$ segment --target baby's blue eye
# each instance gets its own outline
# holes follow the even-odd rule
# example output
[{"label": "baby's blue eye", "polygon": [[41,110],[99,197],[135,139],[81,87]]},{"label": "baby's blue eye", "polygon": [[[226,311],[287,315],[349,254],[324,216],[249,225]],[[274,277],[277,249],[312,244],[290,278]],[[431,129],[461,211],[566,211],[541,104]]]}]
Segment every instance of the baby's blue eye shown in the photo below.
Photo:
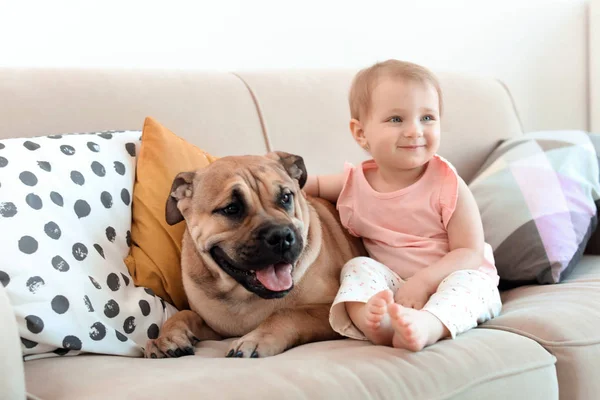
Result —
[{"label": "baby's blue eye", "polygon": [[423,121],[432,121],[433,119],[433,117],[429,115],[423,117]]},{"label": "baby's blue eye", "polygon": [[401,118],[399,117],[392,117],[391,119],[390,117],[390,122],[398,123],[402,122]]}]

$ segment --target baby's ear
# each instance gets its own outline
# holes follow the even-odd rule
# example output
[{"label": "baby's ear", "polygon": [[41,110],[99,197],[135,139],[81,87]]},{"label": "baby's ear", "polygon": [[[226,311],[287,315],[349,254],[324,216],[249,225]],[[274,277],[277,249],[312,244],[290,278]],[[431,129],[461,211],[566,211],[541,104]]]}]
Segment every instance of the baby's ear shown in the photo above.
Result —
[{"label": "baby's ear", "polygon": [[364,131],[362,125],[359,120],[355,119],[351,119],[349,126],[350,126],[350,130],[355,140],[363,149],[368,150],[369,148],[368,143],[364,135]]}]

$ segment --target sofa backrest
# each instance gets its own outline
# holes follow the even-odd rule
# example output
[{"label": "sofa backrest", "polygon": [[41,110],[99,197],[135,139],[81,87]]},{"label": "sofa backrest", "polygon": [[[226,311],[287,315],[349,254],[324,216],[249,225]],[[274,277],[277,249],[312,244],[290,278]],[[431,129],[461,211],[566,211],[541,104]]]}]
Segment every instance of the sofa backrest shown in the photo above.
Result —
[{"label": "sofa backrest", "polygon": [[135,70],[19,69],[0,69],[0,138],[23,137],[74,132],[87,132],[107,130],[141,130],[146,116],[151,116],[178,135],[215,155],[254,153],[262,154],[267,151],[259,117],[253,100],[245,84],[233,74],[183,71]]},{"label": "sofa backrest", "polygon": [[[347,97],[350,83],[355,71],[346,70],[336,71],[301,71],[243,73],[239,74],[252,91],[257,103],[270,144],[273,149],[294,152],[304,157],[309,173],[330,173],[342,170],[344,160],[356,163],[369,157],[354,141],[349,130],[350,115]],[[464,179],[470,180],[492,150],[502,140],[523,134],[511,97],[503,85],[498,80],[448,73],[438,73],[444,97],[444,114],[442,118],[442,136],[440,154],[451,161]]]},{"label": "sofa backrest", "polygon": [[[152,116],[180,136],[217,156],[233,154],[261,154],[271,150],[283,150],[304,156],[309,173],[331,173],[341,171],[344,160],[357,163],[368,157],[354,142],[348,129],[349,115],[347,93],[355,70],[280,70],[232,73],[206,72],[177,70],[0,69],[0,138],[21,137],[63,133],[108,130],[141,129],[145,116]],[[465,180],[469,181],[488,155],[500,141],[523,134],[513,102],[507,89],[495,79],[441,72],[439,76],[444,94],[445,111],[442,120],[442,142],[440,153],[454,164]]]}]

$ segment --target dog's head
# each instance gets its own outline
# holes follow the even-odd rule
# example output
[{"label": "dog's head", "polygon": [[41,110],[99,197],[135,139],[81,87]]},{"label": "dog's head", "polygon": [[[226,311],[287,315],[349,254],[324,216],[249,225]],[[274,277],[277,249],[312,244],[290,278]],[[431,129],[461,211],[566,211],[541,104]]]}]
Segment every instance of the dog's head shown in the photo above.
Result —
[{"label": "dog's head", "polygon": [[309,217],[308,207],[301,189],[306,181],[306,169],[301,157],[281,152],[275,152],[262,156],[236,156],[220,158],[205,168],[197,171],[180,173],[174,180],[166,206],[166,221],[172,225],[186,220],[188,230],[206,269],[219,269],[248,290],[263,298],[269,299],[284,297],[293,287],[296,277],[295,266],[305,247],[308,233]]}]

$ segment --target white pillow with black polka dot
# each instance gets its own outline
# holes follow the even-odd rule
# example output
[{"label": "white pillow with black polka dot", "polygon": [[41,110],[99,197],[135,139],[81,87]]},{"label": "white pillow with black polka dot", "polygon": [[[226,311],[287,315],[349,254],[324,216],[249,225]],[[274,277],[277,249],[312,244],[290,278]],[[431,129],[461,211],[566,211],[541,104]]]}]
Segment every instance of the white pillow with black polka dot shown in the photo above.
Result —
[{"label": "white pillow with black polka dot", "polygon": [[132,193],[135,175],[136,157],[141,135],[139,131],[59,135],[24,139],[0,140],[0,240],[2,250],[0,260],[0,281],[7,291],[18,322],[25,359],[62,355],[75,355],[84,352],[131,356],[140,356],[148,338],[157,338],[162,323],[177,310],[157,297],[148,289],[135,287],[123,261],[129,252]]}]

